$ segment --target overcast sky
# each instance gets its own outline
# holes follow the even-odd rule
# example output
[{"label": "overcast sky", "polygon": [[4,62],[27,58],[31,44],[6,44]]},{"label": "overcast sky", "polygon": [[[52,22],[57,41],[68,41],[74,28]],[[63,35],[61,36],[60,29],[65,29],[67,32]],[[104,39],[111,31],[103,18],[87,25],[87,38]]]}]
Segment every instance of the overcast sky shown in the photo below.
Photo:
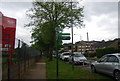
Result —
[{"label": "overcast sky", "polygon": [[[74,28],[74,34],[77,34],[75,35],[74,36],[74,42],[76,42],[82,40],[87,40],[87,33],[88,31],[90,41],[93,40],[99,41],[104,40],[112,40],[116,38],[118,38],[118,2],[83,2],[80,4],[84,6],[84,21],[85,27],[79,28]],[[24,25],[25,24],[29,22],[29,20],[26,15],[26,11],[31,8],[32,8],[32,3],[30,2],[0,2],[0,11],[6,16],[10,17],[15,18],[17,19],[16,34],[16,38],[20,39],[29,44],[30,44],[31,38],[31,29],[29,28],[25,28]],[[71,29],[65,29],[64,32],[69,33],[71,32]],[[64,43],[69,43],[72,41],[70,40],[65,40]]]}]

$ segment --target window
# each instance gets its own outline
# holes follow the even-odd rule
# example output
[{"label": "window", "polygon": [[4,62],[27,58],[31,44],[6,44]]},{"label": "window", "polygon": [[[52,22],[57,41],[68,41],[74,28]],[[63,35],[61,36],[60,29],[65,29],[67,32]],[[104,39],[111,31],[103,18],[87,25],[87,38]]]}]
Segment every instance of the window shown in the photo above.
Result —
[{"label": "window", "polygon": [[81,54],[76,54],[73,56],[78,57],[83,57],[83,55]]},{"label": "window", "polygon": [[2,51],[2,48],[0,48],[0,51]]},{"label": "window", "polygon": [[65,53],[62,55],[71,55],[69,53]]},{"label": "window", "polygon": [[119,56],[120,58],[120,55],[118,55]]},{"label": "window", "polygon": [[11,47],[11,45],[9,44],[5,44],[5,47]]},{"label": "window", "polygon": [[109,55],[107,62],[119,62],[118,58],[116,56],[112,55],[110,57]]},{"label": "window", "polygon": [[3,51],[8,51],[8,48],[2,48]]},{"label": "window", "polygon": [[103,56],[100,60],[100,62],[106,62],[108,57],[107,56]]},{"label": "window", "polygon": [[2,44],[0,44],[0,47],[2,47]]}]

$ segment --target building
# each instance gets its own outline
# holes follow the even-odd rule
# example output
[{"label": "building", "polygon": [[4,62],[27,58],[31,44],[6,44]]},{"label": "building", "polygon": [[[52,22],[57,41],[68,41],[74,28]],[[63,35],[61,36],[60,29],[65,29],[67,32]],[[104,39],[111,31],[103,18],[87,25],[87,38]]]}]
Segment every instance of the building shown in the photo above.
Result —
[{"label": "building", "polygon": [[[96,52],[96,49],[103,48],[112,47],[119,48],[120,50],[120,39],[113,39],[115,40],[107,41],[103,41],[105,40],[99,41],[82,41],[76,42],[73,46],[74,53],[75,52],[79,52],[83,54],[86,53],[92,53]],[[70,42],[69,44],[65,44],[64,46],[64,50],[67,51],[71,51],[71,45],[72,45]]]},{"label": "building", "polygon": [[[66,52],[71,52],[72,48],[72,43],[67,43],[69,44],[64,44],[63,46],[64,48],[62,49]],[[77,45],[73,44],[73,51],[76,51],[76,46]]]}]

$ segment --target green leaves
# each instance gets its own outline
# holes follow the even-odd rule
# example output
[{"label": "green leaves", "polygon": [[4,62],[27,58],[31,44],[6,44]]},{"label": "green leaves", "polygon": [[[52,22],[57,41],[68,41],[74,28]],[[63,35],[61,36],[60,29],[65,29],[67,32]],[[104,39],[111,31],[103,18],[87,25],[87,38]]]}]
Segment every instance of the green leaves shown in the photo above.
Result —
[{"label": "green leaves", "polygon": [[76,26],[77,25],[81,25],[82,23],[83,12],[83,8],[79,8],[77,5],[79,4],[74,2],[72,4],[72,8],[73,8],[71,11],[71,3],[69,2],[40,2],[34,1],[33,4],[33,8],[32,8],[28,11],[33,13],[26,14],[31,18],[31,22],[26,26],[34,26],[32,36],[33,40],[35,43],[37,46],[38,44],[40,45],[35,47],[39,47],[39,48],[43,46],[43,43],[45,47],[47,45],[48,48],[50,48],[54,49],[55,45],[55,41],[56,37],[55,33],[56,33],[55,29],[58,28],[59,28],[62,33],[62,30],[67,27],[71,27],[71,17],[73,21],[73,23],[72,24]]}]

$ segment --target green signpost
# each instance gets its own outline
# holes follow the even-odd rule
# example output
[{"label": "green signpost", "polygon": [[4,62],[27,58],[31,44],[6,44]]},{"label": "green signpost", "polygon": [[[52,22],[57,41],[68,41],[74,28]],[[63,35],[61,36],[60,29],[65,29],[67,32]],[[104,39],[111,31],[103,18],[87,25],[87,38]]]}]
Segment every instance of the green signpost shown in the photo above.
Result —
[{"label": "green signpost", "polygon": [[57,35],[70,35],[70,33],[57,33]]},{"label": "green signpost", "polygon": [[59,36],[58,39],[65,40],[70,40],[70,36]]},{"label": "green signpost", "polygon": [[57,33],[58,37],[58,39],[63,40],[70,40],[71,39],[69,35],[71,34],[69,33]]},{"label": "green signpost", "polygon": [[57,33],[58,31],[56,33],[56,58],[57,56],[56,61],[56,78],[58,79],[59,78],[58,69],[58,40],[70,40],[71,38],[70,37],[70,33]]}]

